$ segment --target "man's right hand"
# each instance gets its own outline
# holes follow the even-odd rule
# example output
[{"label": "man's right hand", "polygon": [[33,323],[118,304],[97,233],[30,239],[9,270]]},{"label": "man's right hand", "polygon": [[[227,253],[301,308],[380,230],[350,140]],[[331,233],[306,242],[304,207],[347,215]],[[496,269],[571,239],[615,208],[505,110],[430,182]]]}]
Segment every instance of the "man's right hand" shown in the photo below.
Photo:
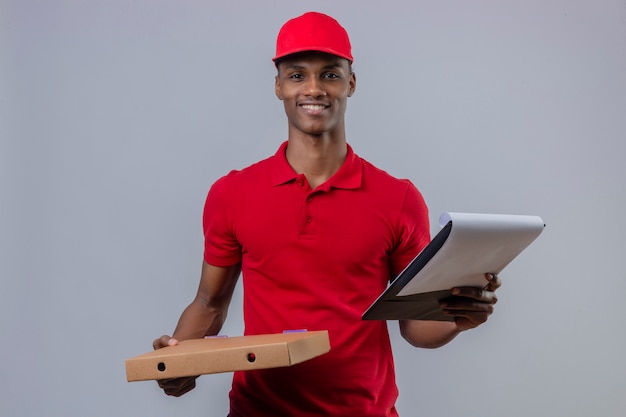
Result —
[{"label": "man's right hand", "polygon": [[[207,335],[214,335],[218,334],[223,324],[241,269],[241,263],[227,267],[219,267],[208,264],[204,260],[198,291],[194,299],[183,312],[174,331],[174,335],[182,340],[203,338]],[[197,376],[157,380],[158,384],[167,395],[178,397],[195,388]],[[154,350],[178,344],[179,340],[169,336],[165,335],[153,341]]]},{"label": "man's right hand", "polygon": [[[191,377],[184,377],[158,380],[157,382],[167,395],[179,397],[195,388],[197,376]],[[161,348],[178,344],[179,341],[167,335],[164,335],[153,341],[153,348],[156,350]]]}]

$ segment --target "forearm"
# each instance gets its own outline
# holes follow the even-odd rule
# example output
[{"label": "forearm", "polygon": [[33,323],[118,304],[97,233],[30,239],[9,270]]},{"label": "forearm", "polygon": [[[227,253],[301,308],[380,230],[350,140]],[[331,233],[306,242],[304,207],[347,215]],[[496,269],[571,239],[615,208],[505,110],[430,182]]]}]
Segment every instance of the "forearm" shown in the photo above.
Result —
[{"label": "forearm", "polygon": [[197,297],[182,313],[174,332],[173,337],[178,340],[194,339],[201,338],[208,335],[215,335],[219,333],[226,319],[226,309],[212,306]]},{"label": "forearm", "polygon": [[433,349],[443,346],[453,340],[461,331],[457,327],[456,322],[440,321],[401,320],[399,323],[401,334],[410,344],[416,347]]},{"label": "forearm", "polygon": [[201,338],[208,335],[215,335],[219,333],[225,321],[232,296],[241,268],[239,264],[228,267],[216,267],[203,262],[202,274],[198,291],[194,300],[183,312],[173,335],[175,339],[182,340],[194,338]]}]

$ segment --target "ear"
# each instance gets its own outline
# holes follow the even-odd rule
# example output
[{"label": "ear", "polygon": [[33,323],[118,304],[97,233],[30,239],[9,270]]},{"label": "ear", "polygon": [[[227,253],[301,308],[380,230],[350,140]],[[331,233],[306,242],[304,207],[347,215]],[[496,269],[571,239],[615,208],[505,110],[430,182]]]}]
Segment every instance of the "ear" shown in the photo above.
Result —
[{"label": "ear", "polygon": [[349,88],[348,97],[351,97],[354,93],[356,89],[356,76],[354,72],[352,72],[350,78],[349,84]]},{"label": "ear", "polygon": [[282,101],[283,100],[283,96],[281,91],[280,82],[280,80],[278,74],[275,78],[275,93],[278,99]]}]

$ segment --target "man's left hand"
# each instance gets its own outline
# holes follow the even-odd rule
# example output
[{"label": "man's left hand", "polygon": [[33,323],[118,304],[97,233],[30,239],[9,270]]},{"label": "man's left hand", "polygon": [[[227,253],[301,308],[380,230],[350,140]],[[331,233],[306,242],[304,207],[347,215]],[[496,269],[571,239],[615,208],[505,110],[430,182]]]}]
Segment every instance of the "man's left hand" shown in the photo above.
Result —
[{"label": "man's left hand", "polygon": [[470,287],[457,287],[452,289],[452,296],[442,300],[440,306],[446,315],[454,316],[458,330],[462,331],[474,328],[487,321],[488,317],[493,313],[497,298],[495,292],[501,285],[501,280],[496,274],[488,273],[484,275],[488,282],[486,286],[482,288]]}]

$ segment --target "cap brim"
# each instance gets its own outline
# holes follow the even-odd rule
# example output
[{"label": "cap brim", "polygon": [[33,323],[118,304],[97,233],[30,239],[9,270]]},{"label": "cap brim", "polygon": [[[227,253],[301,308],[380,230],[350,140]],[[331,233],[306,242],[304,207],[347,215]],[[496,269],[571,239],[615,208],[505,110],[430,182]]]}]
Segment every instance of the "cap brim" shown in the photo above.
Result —
[{"label": "cap brim", "polygon": [[272,58],[272,61],[276,63],[276,61],[287,57],[296,54],[306,52],[318,52],[325,53],[343,58],[353,63],[353,58],[351,55],[341,54],[334,50],[327,48],[313,48],[307,47],[305,48],[299,48],[290,50],[287,52],[282,53]]}]

